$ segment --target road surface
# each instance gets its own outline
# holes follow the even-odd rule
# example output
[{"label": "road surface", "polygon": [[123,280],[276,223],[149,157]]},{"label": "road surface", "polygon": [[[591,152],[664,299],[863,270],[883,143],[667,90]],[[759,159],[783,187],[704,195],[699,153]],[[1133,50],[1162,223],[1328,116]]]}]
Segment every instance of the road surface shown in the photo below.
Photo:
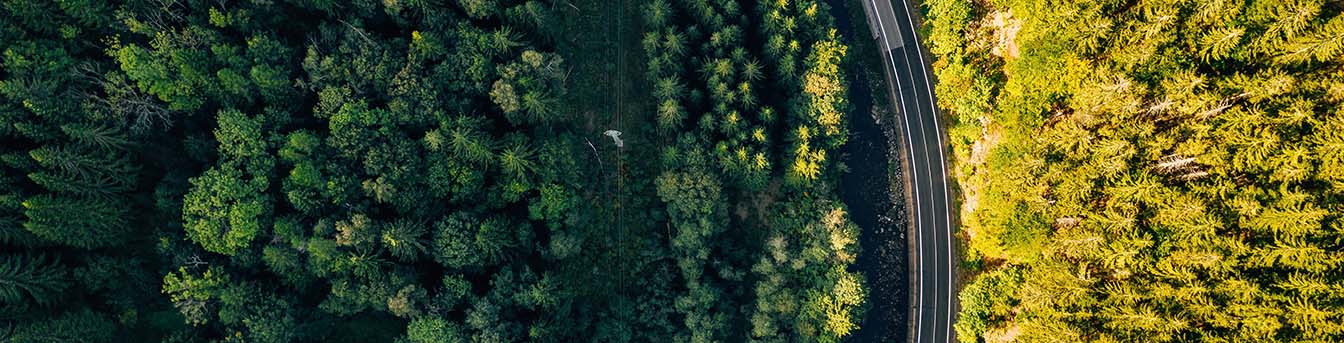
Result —
[{"label": "road surface", "polygon": [[906,1],[876,0],[859,0],[865,2],[865,11],[888,73],[891,95],[896,101],[906,148],[905,164],[911,199],[907,202],[914,231],[911,235],[914,249],[910,279],[912,299],[910,342],[955,342],[952,326],[956,310],[955,255],[952,250],[951,204],[941,119],[936,107],[932,72],[922,44],[918,39],[912,9]]}]

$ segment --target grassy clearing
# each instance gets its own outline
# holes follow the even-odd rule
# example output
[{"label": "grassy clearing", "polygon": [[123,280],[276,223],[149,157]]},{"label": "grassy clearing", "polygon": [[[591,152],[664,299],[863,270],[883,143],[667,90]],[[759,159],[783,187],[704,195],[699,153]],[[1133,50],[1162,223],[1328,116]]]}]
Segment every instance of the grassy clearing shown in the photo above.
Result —
[{"label": "grassy clearing", "polygon": [[[596,215],[606,220],[594,223],[605,227],[592,229],[583,248],[589,252],[574,265],[575,272],[584,273],[595,282],[586,287],[589,294],[598,300],[629,299],[640,291],[632,282],[653,269],[655,261],[641,259],[640,251],[653,251],[665,246],[648,216],[661,209],[650,182],[657,176],[656,151],[649,116],[652,111],[644,75],[645,61],[640,43],[641,33],[640,0],[576,0],[562,6],[563,41],[557,43],[557,49],[571,65],[568,102],[590,147],[585,146],[586,154],[595,151],[602,163],[583,166],[602,176],[594,179],[588,198]],[[625,148],[618,149],[608,137],[601,135],[606,130],[621,130]],[[619,293],[626,297],[609,297]]]}]

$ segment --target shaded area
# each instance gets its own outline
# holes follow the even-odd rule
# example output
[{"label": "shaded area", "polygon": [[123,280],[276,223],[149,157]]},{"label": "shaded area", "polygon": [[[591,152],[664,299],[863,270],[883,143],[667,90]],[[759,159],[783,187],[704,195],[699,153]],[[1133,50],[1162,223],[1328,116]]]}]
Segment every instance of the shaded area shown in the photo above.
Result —
[{"label": "shaded area", "polygon": [[855,267],[865,276],[868,290],[867,306],[859,330],[849,337],[849,342],[876,342],[903,341],[908,332],[906,323],[908,298],[906,240],[906,215],[903,210],[903,180],[899,162],[900,158],[897,139],[899,130],[892,120],[880,120],[884,117],[894,118],[888,102],[873,94],[884,86],[880,69],[870,67],[883,63],[869,32],[863,32],[867,22],[852,20],[856,17],[863,18],[862,9],[842,1],[830,0],[832,16],[837,19],[837,26],[850,45],[847,72],[854,78],[849,90],[850,108],[848,125],[851,135],[842,149],[843,161],[849,170],[840,179],[840,193],[851,214],[851,219],[861,228],[860,243],[862,250]]}]

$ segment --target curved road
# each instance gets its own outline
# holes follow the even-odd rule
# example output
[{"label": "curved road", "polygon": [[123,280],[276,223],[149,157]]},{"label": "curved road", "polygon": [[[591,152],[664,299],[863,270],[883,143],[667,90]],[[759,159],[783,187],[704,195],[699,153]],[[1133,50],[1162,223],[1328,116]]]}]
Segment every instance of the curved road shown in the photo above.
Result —
[{"label": "curved road", "polygon": [[929,65],[931,58],[926,56],[917,34],[911,7],[905,0],[894,4],[889,0],[859,0],[865,2],[864,7],[874,36],[882,53],[890,84],[891,95],[899,106],[906,150],[905,165],[912,198],[907,202],[915,230],[912,240],[916,248],[910,278],[912,298],[910,342],[955,342],[952,326],[956,307],[955,263],[952,242],[951,207],[945,148],[933,87],[934,80]]}]

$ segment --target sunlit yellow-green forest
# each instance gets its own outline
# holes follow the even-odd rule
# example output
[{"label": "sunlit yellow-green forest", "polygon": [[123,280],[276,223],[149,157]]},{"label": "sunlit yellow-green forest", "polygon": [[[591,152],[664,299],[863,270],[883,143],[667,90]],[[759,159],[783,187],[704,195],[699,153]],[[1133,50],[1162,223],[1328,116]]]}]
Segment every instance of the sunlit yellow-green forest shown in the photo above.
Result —
[{"label": "sunlit yellow-green forest", "polygon": [[956,120],[951,131],[962,204],[967,267],[978,273],[960,295],[962,308],[956,328],[962,342],[1274,342],[1281,341],[1336,342],[1344,338],[1344,170],[1344,2],[1323,0],[1079,1],[996,0],[992,1],[936,0],[928,2],[927,40],[936,62],[940,102]]}]

